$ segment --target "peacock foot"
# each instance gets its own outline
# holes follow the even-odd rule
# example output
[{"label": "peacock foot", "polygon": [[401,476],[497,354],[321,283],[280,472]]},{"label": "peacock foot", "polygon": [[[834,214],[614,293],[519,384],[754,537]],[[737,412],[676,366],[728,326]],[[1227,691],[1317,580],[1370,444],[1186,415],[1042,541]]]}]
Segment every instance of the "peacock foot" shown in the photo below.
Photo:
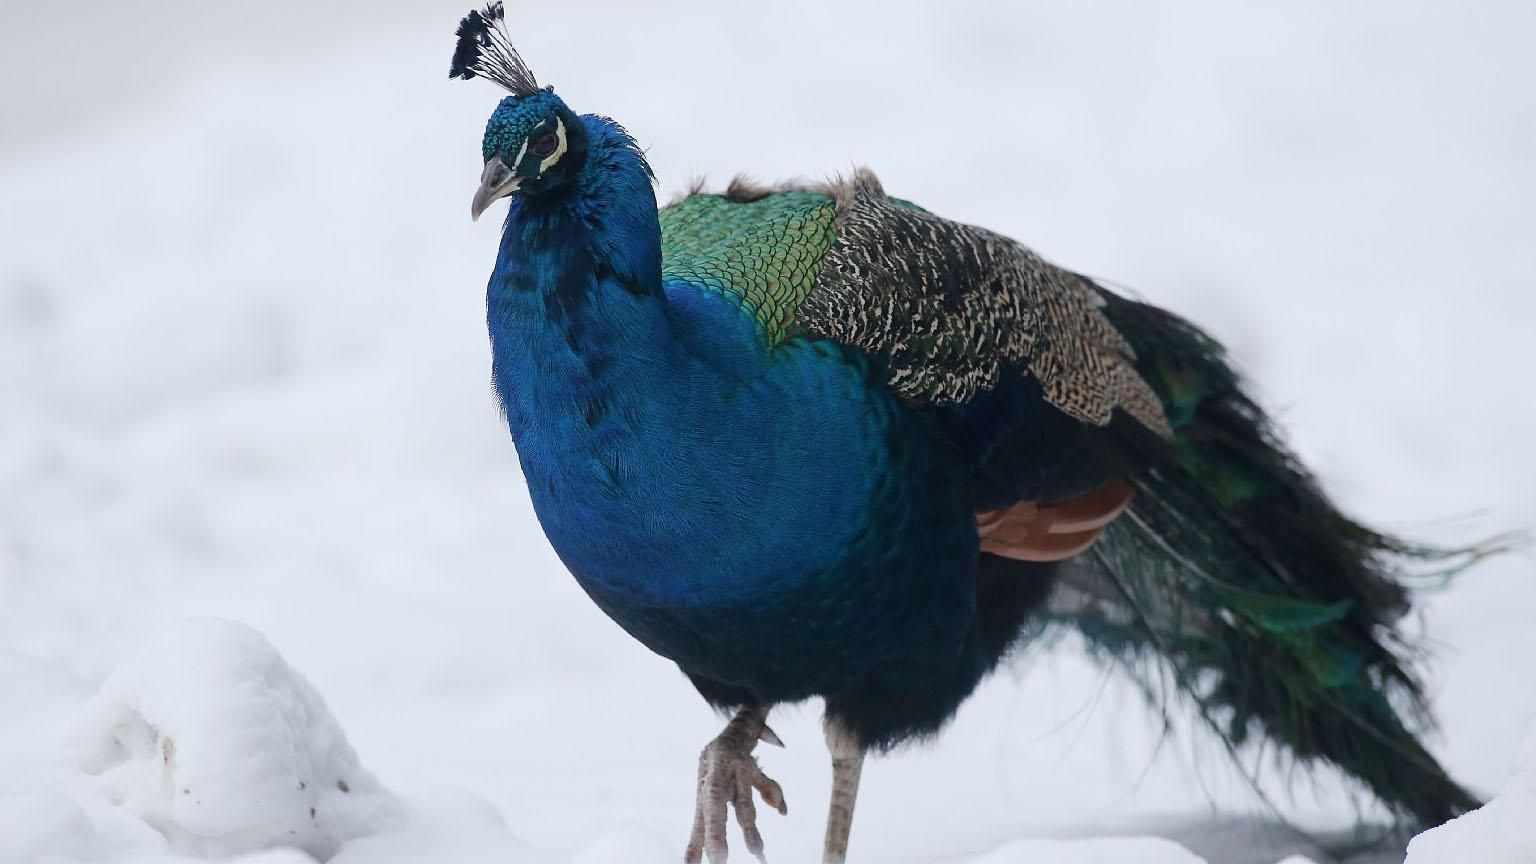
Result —
[{"label": "peacock foot", "polygon": [[723,864],[727,859],[726,825],[728,804],[733,808],[748,851],[760,862],[766,862],[763,838],[756,825],[756,808],[753,796],[754,788],[766,804],[787,815],[787,806],[780,785],[763,773],[752,753],[759,740],[783,747],[782,743],[765,722],[768,710],[765,706],[750,706],[740,710],[721,733],[702,750],[699,762],[695,818],[684,861],[688,864],[699,864],[707,854],[708,864]]}]

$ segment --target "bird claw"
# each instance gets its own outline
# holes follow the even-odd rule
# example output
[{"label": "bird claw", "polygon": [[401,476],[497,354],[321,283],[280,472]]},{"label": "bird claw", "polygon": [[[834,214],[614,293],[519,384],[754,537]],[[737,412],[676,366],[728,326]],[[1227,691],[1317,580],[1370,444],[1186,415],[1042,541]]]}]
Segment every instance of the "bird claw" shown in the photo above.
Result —
[{"label": "bird claw", "polygon": [[758,734],[745,740],[733,723],[704,749],[700,755],[695,820],[684,860],[689,864],[699,864],[707,854],[708,864],[723,864],[727,859],[726,825],[728,804],[733,808],[748,851],[760,862],[766,862],[763,838],[756,825],[756,806],[753,795],[754,789],[766,804],[787,816],[787,805],[780,785],[763,773],[751,751],[759,739],[783,747],[782,741],[764,725]]},{"label": "bird claw", "polygon": [[785,745],[778,735],[769,727],[764,723],[758,737],[760,741],[782,749]]}]

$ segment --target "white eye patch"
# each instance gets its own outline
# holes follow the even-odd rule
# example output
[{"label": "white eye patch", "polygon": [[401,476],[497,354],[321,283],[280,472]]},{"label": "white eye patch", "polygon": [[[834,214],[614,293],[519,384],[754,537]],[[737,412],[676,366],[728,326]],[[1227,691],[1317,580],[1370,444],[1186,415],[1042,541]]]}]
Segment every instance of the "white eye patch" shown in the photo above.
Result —
[{"label": "white eye patch", "polygon": [[[525,137],[519,150],[513,159],[510,164],[515,172],[521,166],[529,145],[529,139]],[[543,169],[541,168],[541,174]]]},{"label": "white eye patch", "polygon": [[[556,117],[556,128],[555,132],[558,142],[556,149],[540,162],[539,170],[540,176],[556,163],[567,151],[567,133],[561,118]],[[524,146],[525,150],[527,146],[526,140]]]},{"label": "white eye patch", "polygon": [[[551,153],[540,160],[535,176],[540,176],[561,159],[568,149],[567,135],[562,118],[555,117],[556,127],[553,133],[557,140],[557,145]],[[531,141],[545,137],[550,133],[528,135],[524,140],[512,163],[515,166],[521,166],[528,151]]]}]

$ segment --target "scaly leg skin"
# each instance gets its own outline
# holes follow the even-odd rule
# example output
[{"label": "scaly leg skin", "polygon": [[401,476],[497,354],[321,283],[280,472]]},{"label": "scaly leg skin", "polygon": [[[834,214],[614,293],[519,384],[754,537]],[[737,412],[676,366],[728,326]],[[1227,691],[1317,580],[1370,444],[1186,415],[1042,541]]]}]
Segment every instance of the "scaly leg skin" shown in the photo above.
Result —
[{"label": "scaly leg skin", "polygon": [[845,864],[852,820],[864,759],[864,751],[856,735],[842,727],[834,718],[826,716],[823,723],[828,747],[832,757],[833,778],[828,820],[826,829],[823,864]]},{"label": "scaly leg skin", "polygon": [[760,794],[765,803],[787,815],[787,806],[780,786],[762,772],[751,752],[759,740],[782,747],[782,741],[765,723],[768,706],[746,706],[741,709],[718,736],[705,747],[700,756],[695,817],[691,836],[684,859],[687,864],[698,864],[706,854],[709,864],[724,864],[727,859],[726,824],[726,804],[733,806],[748,851],[759,861],[766,864],[763,839],[757,828],[753,789]]}]

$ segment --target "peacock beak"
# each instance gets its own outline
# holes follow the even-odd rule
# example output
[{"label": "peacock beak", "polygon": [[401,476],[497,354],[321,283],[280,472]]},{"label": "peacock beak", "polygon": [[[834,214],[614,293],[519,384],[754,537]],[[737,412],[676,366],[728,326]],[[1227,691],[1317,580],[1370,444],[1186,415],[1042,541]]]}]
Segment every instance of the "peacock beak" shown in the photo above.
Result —
[{"label": "peacock beak", "polygon": [[471,206],[472,220],[476,220],[494,201],[511,194],[517,190],[523,178],[515,176],[499,157],[493,157],[485,163],[479,186],[474,195]]}]

